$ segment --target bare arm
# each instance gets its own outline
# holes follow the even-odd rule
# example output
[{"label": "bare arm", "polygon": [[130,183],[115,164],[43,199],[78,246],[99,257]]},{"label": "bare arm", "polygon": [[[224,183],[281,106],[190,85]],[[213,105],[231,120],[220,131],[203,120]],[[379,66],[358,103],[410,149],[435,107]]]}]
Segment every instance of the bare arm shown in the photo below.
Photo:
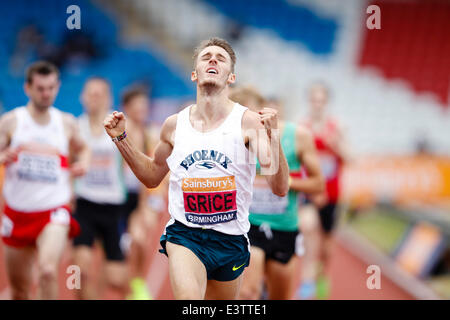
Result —
[{"label": "bare arm", "polygon": [[12,134],[14,132],[16,125],[16,117],[14,111],[11,111],[4,114],[0,119],[0,164],[7,164],[10,162],[14,161],[17,156],[17,150],[13,150],[9,147]]},{"label": "bare arm", "polygon": [[332,149],[341,160],[343,163],[351,161],[352,156],[349,144],[344,133],[344,131],[341,125],[337,124],[336,129],[336,134],[330,137],[326,142],[328,146]]},{"label": "bare arm", "polygon": [[321,172],[319,160],[313,138],[312,134],[306,129],[298,126],[296,134],[296,150],[298,158],[305,169],[307,173],[307,177],[299,178],[290,178],[290,189],[301,192],[308,193],[318,193],[323,191],[325,186],[325,181]]},{"label": "bare arm", "polygon": [[[144,223],[148,226],[153,226],[156,222],[157,217],[157,213],[149,204],[149,193],[147,188],[144,184],[140,184],[138,199],[137,207],[135,210],[137,214],[141,215],[142,221]],[[154,147],[155,141],[152,136],[150,131],[146,128],[144,132],[144,140],[142,144],[142,150],[147,156],[151,156],[155,153],[153,152],[155,145]]]},{"label": "bare arm", "polygon": [[[130,139],[124,139],[115,143],[117,147],[135,175],[146,187],[151,188],[157,187],[169,171],[166,160],[170,155],[173,149],[173,143],[172,136],[175,130],[177,116],[173,115],[166,119],[161,129],[160,140],[157,144],[154,151],[154,159],[146,155],[133,145]],[[126,129],[126,119],[123,113],[119,112],[114,112],[104,120],[104,128],[111,137],[116,137],[123,133]]]},{"label": "bare arm", "polygon": [[289,189],[289,168],[280,141],[280,136],[278,128],[278,117],[276,109],[264,108],[260,114],[251,111],[247,111],[244,115],[244,124],[245,136],[248,141],[251,153],[256,155],[261,166],[261,174],[265,176],[268,183],[273,193],[282,197],[286,195]]},{"label": "bare arm", "polygon": [[67,113],[63,113],[63,118],[65,129],[67,133],[69,141],[69,146],[70,158],[74,158],[75,160],[71,165],[70,169],[72,176],[76,177],[84,175],[88,169],[91,157],[91,153],[89,148],[85,141],[81,138],[78,124],[74,116]]}]

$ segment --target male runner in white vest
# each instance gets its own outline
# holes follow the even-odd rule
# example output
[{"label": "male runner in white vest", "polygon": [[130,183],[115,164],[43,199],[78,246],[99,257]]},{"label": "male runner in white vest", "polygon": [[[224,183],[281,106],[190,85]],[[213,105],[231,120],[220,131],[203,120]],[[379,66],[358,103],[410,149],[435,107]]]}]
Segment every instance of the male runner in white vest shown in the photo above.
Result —
[{"label": "male runner in white vest", "polygon": [[212,38],[201,43],[194,53],[194,68],[190,79],[198,84],[196,104],[187,107],[180,112],[167,118],[161,130],[160,141],[155,150],[155,158],[149,158],[132,145],[126,137],[126,120],[124,114],[116,111],[105,119],[104,126],[134,173],[148,187],[155,188],[170,170],[169,195],[169,210],[171,217],[161,238],[162,252],[168,255],[170,276],[174,297],[178,299],[235,299],[238,295],[243,269],[248,266],[250,254],[247,233],[249,229],[248,211],[252,196],[252,190],[255,173],[256,155],[272,191],[279,196],[285,196],[288,191],[288,167],[280,142],[277,111],[273,109],[265,108],[257,114],[229,99],[229,86],[235,82],[234,66],[236,58],[233,49],[226,41],[218,38]]},{"label": "male runner in white vest", "polygon": [[[37,258],[39,274],[39,299],[58,299],[58,270],[61,257],[67,243],[67,238],[75,236],[81,229],[70,214],[71,186],[70,177],[82,176],[86,171],[89,161],[89,151],[79,134],[78,125],[74,117],[53,107],[53,103],[60,88],[59,70],[51,63],[41,61],[33,64],[27,70],[24,88],[29,100],[26,106],[19,107],[3,115],[0,121],[0,164],[5,165],[5,178],[3,186],[4,203],[1,234],[5,247],[6,266],[13,299],[29,299],[32,281],[32,273],[33,261]],[[68,163],[75,155],[78,160]]]}]

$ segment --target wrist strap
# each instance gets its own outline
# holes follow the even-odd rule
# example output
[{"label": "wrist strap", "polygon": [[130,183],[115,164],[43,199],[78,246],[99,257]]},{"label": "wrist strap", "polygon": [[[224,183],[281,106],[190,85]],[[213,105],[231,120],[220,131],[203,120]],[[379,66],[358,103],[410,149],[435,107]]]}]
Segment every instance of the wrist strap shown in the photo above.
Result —
[{"label": "wrist strap", "polygon": [[126,138],[127,136],[127,134],[125,130],[122,134],[116,137],[112,138],[113,143],[114,142],[118,142]]}]

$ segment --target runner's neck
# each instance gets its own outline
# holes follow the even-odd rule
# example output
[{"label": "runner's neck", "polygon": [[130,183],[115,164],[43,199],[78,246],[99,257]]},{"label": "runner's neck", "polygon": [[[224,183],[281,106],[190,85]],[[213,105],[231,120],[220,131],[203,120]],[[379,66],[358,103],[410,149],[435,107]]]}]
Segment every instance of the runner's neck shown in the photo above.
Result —
[{"label": "runner's neck", "polygon": [[225,120],[232,110],[234,105],[234,102],[228,99],[227,90],[226,90],[221,94],[217,95],[205,96],[197,93],[197,103],[192,106],[190,114],[190,120],[192,121],[194,128],[199,129],[202,131],[207,131],[212,129],[216,127]]},{"label": "runner's neck", "polygon": [[49,110],[51,108],[49,107],[42,109],[37,108],[31,101],[27,104],[26,108],[28,111],[32,119],[38,124],[43,126],[47,125],[50,121],[51,119]]},{"label": "runner's neck", "polygon": [[310,117],[311,121],[311,125],[313,130],[316,131],[320,131],[326,124],[328,118],[326,114],[324,113],[321,114],[313,116]]},{"label": "runner's neck", "polygon": [[92,135],[97,136],[99,136],[103,134],[104,130],[103,125],[103,121],[107,114],[107,112],[97,112],[99,113],[94,113],[88,114],[90,131],[91,131]]}]

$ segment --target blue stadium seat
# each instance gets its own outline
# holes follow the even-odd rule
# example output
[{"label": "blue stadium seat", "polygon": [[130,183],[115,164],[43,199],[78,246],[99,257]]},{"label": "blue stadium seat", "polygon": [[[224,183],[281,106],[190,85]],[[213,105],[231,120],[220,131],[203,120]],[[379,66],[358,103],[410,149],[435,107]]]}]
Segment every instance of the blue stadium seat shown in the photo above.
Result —
[{"label": "blue stadium seat", "polygon": [[[146,82],[152,86],[152,96],[157,98],[192,97],[195,89],[169,67],[169,62],[147,46],[129,47],[120,43],[118,35],[119,27],[115,21],[114,17],[109,16],[103,11],[87,0],[80,0],[75,2],[81,9],[81,30],[91,36],[93,42],[100,50],[100,56],[84,64],[77,65],[75,69],[66,66],[61,69],[62,86],[55,104],[63,110],[78,115],[82,112],[79,96],[84,82],[88,78],[95,75],[105,77],[111,82],[115,105],[119,103],[120,94],[123,88],[134,82]],[[8,32],[0,31],[0,41],[4,44],[0,48],[0,66],[5,70],[9,70],[10,59],[15,47],[18,33],[25,26],[34,24],[43,35],[46,42],[56,46],[61,46],[66,35],[73,31],[66,29],[66,20],[68,16],[65,9],[75,1],[69,0],[42,0],[38,1],[30,0],[23,0],[2,5],[0,13],[0,30],[8,30]],[[6,72],[0,78],[0,101],[6,111],[20,105],[26,103],[27,99],[22,89],[24,78],[23,69],[18,76]],[[35,60],[35,53],[31,53],[29,58]]]},{"label": "blue stadium seat", "polygon": [[332,52],[337,30],[337,22],[330,18],[326,18],[318,16],[312,11],[306,8],[289,4],[285,1],[277,0],[202,0],[213,6],[231,19],[236,21],[243,25],[251,26],[262,29],[267,29],[275,31],[278,35],[286,40],[298,41],[315,54],[326,56]]}]

